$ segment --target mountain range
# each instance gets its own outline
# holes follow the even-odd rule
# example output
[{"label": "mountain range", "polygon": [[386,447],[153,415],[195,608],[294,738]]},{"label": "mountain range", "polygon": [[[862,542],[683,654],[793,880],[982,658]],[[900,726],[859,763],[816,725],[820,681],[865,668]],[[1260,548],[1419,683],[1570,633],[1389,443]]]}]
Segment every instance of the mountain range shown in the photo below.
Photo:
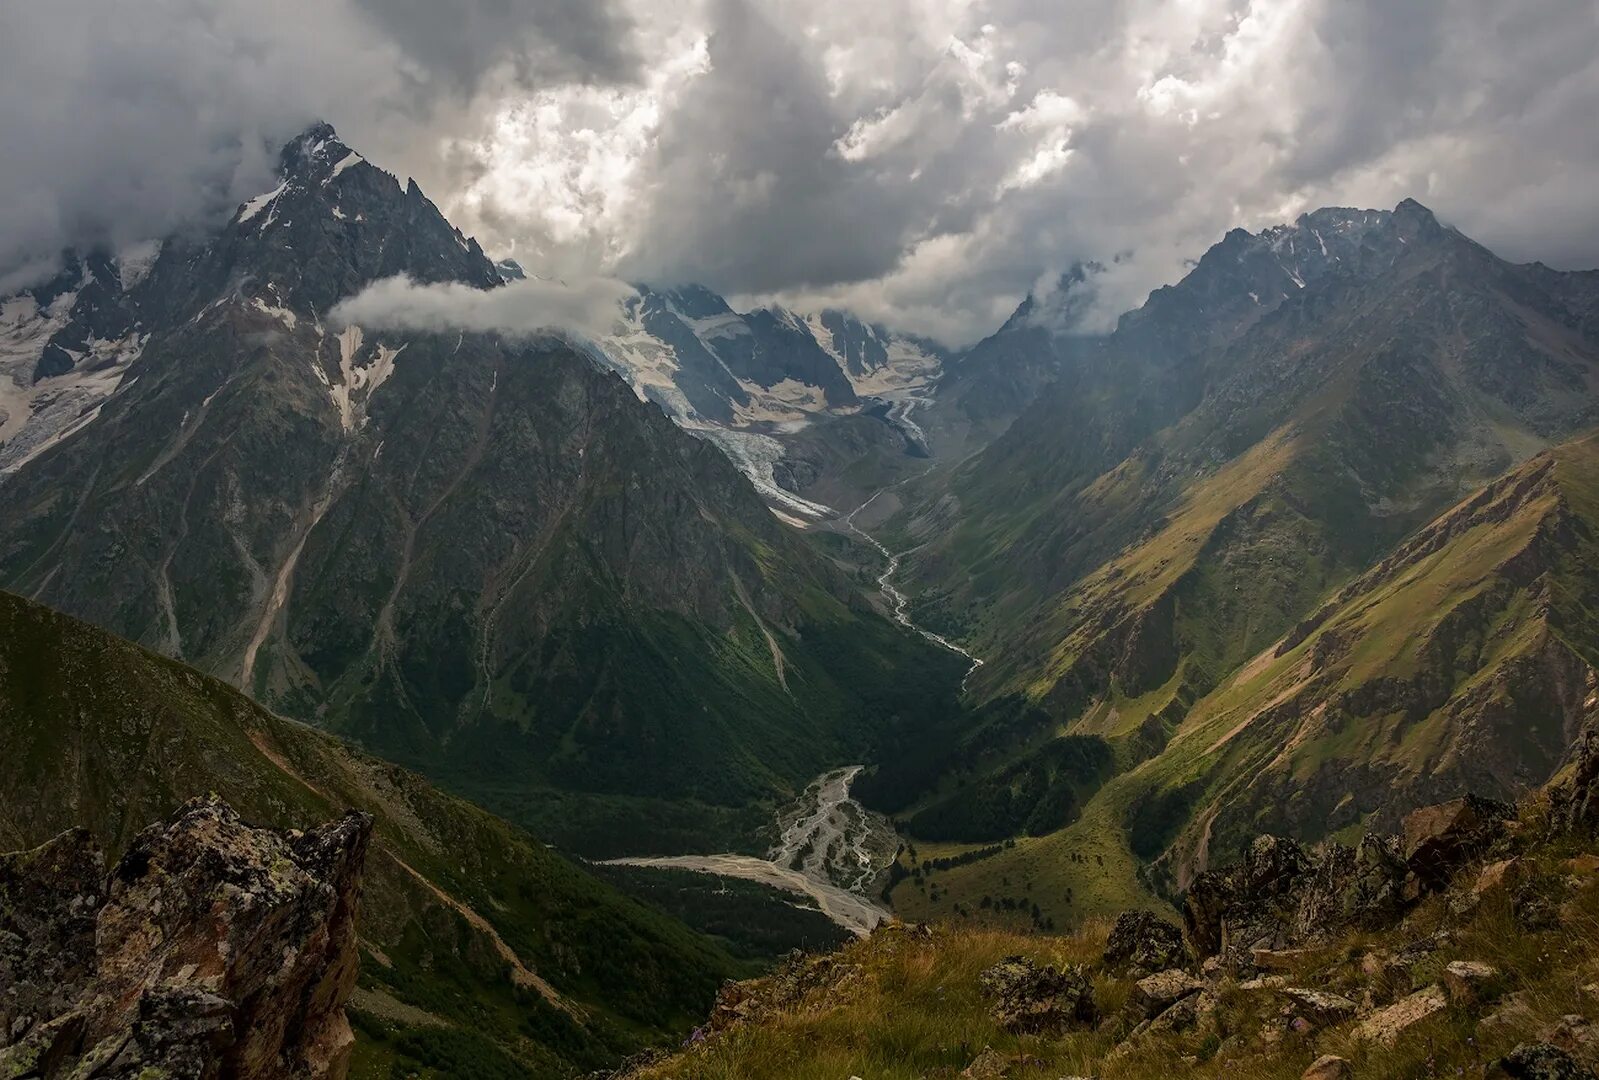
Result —
[{"label": "mountain range", "polygon": [[[214,790],[251,821],[305,829],[353,806],[375,817],[357,1029],[363,1073],[571,1074],[683,1035],[725,977],[750,969],[729,948],[594,877],[580,859],[664,854],[853,894],[857,909],[1047,933],[1126,908],[1166,910],[1269,832],[1314,845],[1395,831],[1414,808],[1463,794],[1516,799],[1546,783],[1599,716],[1599,274],[1506,262],[1409,199],[1389,211],[1328,207],[1256,233],[1235,229],[1104,333],[1083,322],[1101,266],[1079,264],[976,345],[957,350],[838,311],[737,310],[701,284],[628,285],[609,329],[515,334],[346,320],[339,305],[387,279],[509,296],[540,268],[491,258],[428,200],[316,124],[283,148],[276,182],[222,223],[124,250],[66,253],[58,273],[0,301],[0,781],[23,795],[0,809],[0,847],[30,846],[82,825],[112,851],[192,796]],[[601,872],[700,926],[716,921],[691,886],[636,865]]]}]

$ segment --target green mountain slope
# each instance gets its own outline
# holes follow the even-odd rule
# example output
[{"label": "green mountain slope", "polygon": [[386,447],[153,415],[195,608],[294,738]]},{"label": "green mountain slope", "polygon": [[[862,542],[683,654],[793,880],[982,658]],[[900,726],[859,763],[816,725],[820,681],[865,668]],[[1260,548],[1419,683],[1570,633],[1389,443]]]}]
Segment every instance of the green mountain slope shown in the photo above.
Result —
[{"label": "green mountain slope", "polygon": [[214,679],[19,597],[0,593],[0,787],[0,850],[30,847],[71,826],[86,826],[113,852],[196,793],[217,792],[250,820],[286,827],[308,827],[352,806],[374,815],[375,832],[366,872],[361,988],[354,1009],[361,1040],[359,1075],[388,1076],[391,1063],[430,1075],[552,1076],[599,1067],[644,1043],[668,1038],[700,1015],[733,965],[726,955],[674,922],[618,894],[515,828],[460,800],[442,794],[411,773],[355,752],[328,735],[272,715]]},{"label": "green mountain slope", "polygon": [[1164,753],[1147,768],[1140,786],[1191,803],[1190,824],[1177,838],[1163,864],[1180,886],[1212,859],[1235,851],[1259,828],[1275,828],[1312,838],[1367,826],[1391,830],[1405,809],[1463,789],[1509,797],[1541,783],[1553,773],[1575,736],[1599,713],[1599,437],[1594,434],[1537,456],[1432,522],[1320,606],[1314,613],[1189,712]]},{"label": "green mountain slope", "polygon": [[[942,904],[972,904],[1001,881],[1035,877],[1053,896],[1040,909],[1079,917],[1104,899],[1135,898],[1144,887],[1181,885],[1209,850],[1265,827],[1312,836],[1392,814],[1465,784],[1508,795],[1544,778],[1558,733],[1481,719],[1495,707],[1479,696],[1456,700],[1453,719],[1420,721],[1451,702],[1476,660],[1400,705],[1354,711],[1336,752],[1313,738],[1314,750],[1338,762],[1321,776],[1301,758],[1292,776],[1273,769],[1293,726],[1195,751],[1218,714],[1240,682],[1253,686],[1267,655],[1321,605],[1435,515],[1519,461],[1594,424],[1599,411],[1599,277],[1503,263],[1411,202],[1390,214],[1326,210],[1258,237],[1232,233],[1179,286],[1161,291],[996,442],[897,524],[928,543],[912,557],[926,617],[966,636],[989,661],[971,680],[985,707],[942,763],[943,779],[892,809],[916,815],[974,783],[1032,768],[1065,736],[1104,740],[1117,774],[1095,790],[1066,829],[948,873]],[[1441,762],[1391,751],[1394,711],[1429,733],[1407,737],[1452,750]],[[1403,682],[1411,672],[1376,647],[1362,678]],[[1070,866],[1088,852],[1104,870],[1064,901]],[[1561,450],[1572,476],[1589,469],[1585,450]],[[1418,621],[1384,631],[1401,639],[1427,633]],[[1588,629],[1568,640],[1580,651],[1599,641]],[[1476,749],[1462,755],[1459,731],[1470,728]],[[1156,858],[1163,870],[1140,886],[1139,875]],[[1538,707],[1572,717],[1545,692]],[[899,888],[909,910],[926,902]],[[1445,590],[1434,603],[1468,598]]]}]

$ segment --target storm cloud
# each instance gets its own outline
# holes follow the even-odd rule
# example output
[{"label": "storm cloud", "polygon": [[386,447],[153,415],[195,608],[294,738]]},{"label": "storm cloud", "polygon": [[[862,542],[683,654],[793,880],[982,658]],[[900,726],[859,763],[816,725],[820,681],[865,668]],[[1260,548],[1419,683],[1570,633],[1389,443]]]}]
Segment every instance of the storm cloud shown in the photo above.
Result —
[{"label": "storm cloud", "polygon": [[1080,262],[1099,262],[1090,326],[1138,302],[1236,224],[1257,229],[1321,205],[1391,206],[1409,195],[1507,257],[1571,267],[1599,266],[1599,136],[1599,1],[1420,0],[1078,0],[678,0],[479,0],[463,6],[404,0],[284,0],[268,5],[225,0],[149,0],[136,6],[60,0],[0,10],[0,276],[69,242],[134,240],[220,213],[267,186],[273,148],[310,119],[324,116],[371,159],[416,178],[461,228],[548,278],[700,281],[745,300],[849,306],[870,318],[961,343],[993,329],[1026,292]]}]

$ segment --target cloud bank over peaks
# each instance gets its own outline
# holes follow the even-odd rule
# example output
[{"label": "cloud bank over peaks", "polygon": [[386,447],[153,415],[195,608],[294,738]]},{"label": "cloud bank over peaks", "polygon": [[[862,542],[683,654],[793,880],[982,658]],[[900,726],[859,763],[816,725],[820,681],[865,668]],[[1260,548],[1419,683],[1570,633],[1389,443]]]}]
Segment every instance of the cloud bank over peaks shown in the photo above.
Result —
[{"label": "cloud bank over peaks", "polygon": [[1599,267],[1599,140],[1589,136],[1599,103],[1599,17],[1594,0],[1398,2],[1387,0],[969,0],[469,0],[447,5],[411,0],[146,0],[138,5],[56,0],[0,6],[0,138],[19,151],[0,159],[0,277],[66,243],[137,238],[222,212],[267,187],[276,146],[317,116],[331,120],[351,145],[399,176],[412,175],[459,228],[546,278],[700,281],[743,303],[773,300],[794,308],[848,307],[867,319],[960,344],[992,332],[1042,277],[1097,260],[1095,319],[1135,306],[1236,225],[1255,231],[1325,204],[1390,208],[1409,195],[1508,258]]}]

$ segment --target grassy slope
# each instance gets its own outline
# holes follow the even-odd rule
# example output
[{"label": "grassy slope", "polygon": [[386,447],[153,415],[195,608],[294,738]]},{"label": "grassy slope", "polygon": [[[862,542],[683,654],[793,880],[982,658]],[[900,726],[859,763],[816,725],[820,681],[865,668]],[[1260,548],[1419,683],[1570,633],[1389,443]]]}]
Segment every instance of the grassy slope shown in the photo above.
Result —
[{"label": "grassy slope", "polygon": [[[1332,596],[1290,641],[1280,621],[1266,640],[1245,636],[1252,654],[1195,636],[1168,681],[1133,695],[1117,688],[1050,732],[1094,733],[1107,738],[1127,768],[1093,795],[1071,827],[1041,838],[1023,838],[996,856],[934,874],[936,893],[902,880],[892,896],[897,907],[913,918],[964,911],[979,920],[1025,926],[1029,919],[982,910],[981,897],[1022,896],[1063,927],[1108,910],[1156,902],[1150,889],[1180,887],[1207,859],[1230,859],[1243,838],[1268,828],[1315,838],[1370,823],[1389,824],[1405,805],[1452,793],[1464,786],[1507,796],[1545,779],[1584,709],[1583,672],[1599,658],[1599,436],[1590,436],[1539,456],[1422,529],[1388,558]],[[1198,562],[1208,531],[1248,491],[1254,462],[1281,454],[1281,444],[1267,444],[1196,489],[1162,531],[1091,577],[1084,591],[1110,590],[1125,604],[1149,603],[1182,578],[1227,572]],[[1184,701],[1184,679],[1208,659],[1214,685]],[[938,847],[941,856],[980,846]],[[1153,880],[1143,868],[1152,858],[1158,862]]]},{"label": "grassy slope", "polygon": [[[363,1075],[387,1075],[388,1063],[435,1067],[440,1075],[555,1075],[596,1066],[679,1029],[700,1012],[734,964],[708,942],[593,879],[512,826],[434,789],[410,773],[359,754],[327,735],[269,714],[220,682],[30,602],[0,592],[0,786],[12,794],[0,804],[0,848],[28,847],[71,825],[87,825],[115,853],[141,828],[199,792],[217,791],[250,820],[304,828],[354,806],[374,814],[377,829],[367,872],[361,1013]],[[511,969],[514,962],[549,987]]]},{"label": "grassy slope", "polygon": [[[1354,934],[1299,958],[1289,982],[1358,998],[1370,984],[1359,963],[1367,952],[1393,952],[1447,926],[1453,936],[1412,971],[1418,987],[1437,980],[1448,963],[1458,959],[1487,962],[1502,974],[1486,1001],[1456,1005],[1410,1030],[1391,1051],[1353,1039],[1349,1022],[1301,1035],[1286,1029],[1282,997],[1269,991],[1246,992],[1230,979],[1218,983],[1216,1025],[1185,1033],[1153,1036],[1122,1055],[1109,1056],[1117,1041],[1117,1023],[1056,1038],[1010,1035],[993,1022],[977,983],[980,972],[1010,955],[1024,955],[1042,964],[1091,964],[1101,1012],[1114,1015],[1130,997],[1131,981],[1096,970],[1107,932],[1103,921],[1063,938],[1029,935],[996,929],[941,927],[928,938],[890,928],[839,952],[837,961],[852,974],[757,1022],[740,1025],[664,1062],[630,1075],[642,1080],[828,1080],[852,1075],[887,1080],[956,1075],[987,1046],[1004,1055],[1016,1080],[1077,1075],[1113,1080],[1140,1080],[1153,1076],[1227,1077],[1231,1080],[1294,1080],[1322,1053],[1345,1055],[1363,1079],[1471,1075],[1566,1014],[1592,1012],[1592,998],[1580,989],[1599,962],[1599,877],[1589,874],[1566,898],[1558,925],[1531,931],[1513,919],[1505,895],[1491,895],[1465,917],[1451,916],[1448,896],[1429,900],[1401,930]],[[1582,849],[1569,841],[1523,858],[1529,875],[1564,884],[1563,860]],[[1528,1006],[1522,1018],[1493,1031],[1476,1023],[1511,992]]]}]

